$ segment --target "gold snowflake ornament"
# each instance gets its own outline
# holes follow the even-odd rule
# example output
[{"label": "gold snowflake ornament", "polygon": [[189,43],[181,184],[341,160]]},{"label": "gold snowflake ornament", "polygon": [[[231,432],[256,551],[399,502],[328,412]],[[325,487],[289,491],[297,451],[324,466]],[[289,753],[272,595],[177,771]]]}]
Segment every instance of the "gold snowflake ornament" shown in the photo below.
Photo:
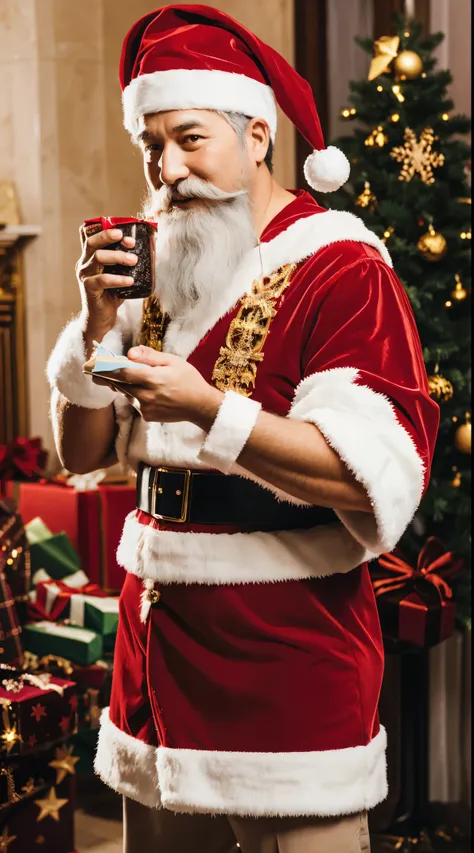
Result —
[{"label": "gold snowflake ornament", "polygon": [[438,139],[431,128],[425,128],[421,133],[419,139],[411,129],[407,128],[404,134],[404,145],[395,148],[391,151],[391,155],[397,162],[402,163],[402,167],[399,179],[408,182],[418,173],[424,183],[429,185],[435,182],[433,169],[442,166],[445,159],[443,154],[433,151],[433,142]]}]

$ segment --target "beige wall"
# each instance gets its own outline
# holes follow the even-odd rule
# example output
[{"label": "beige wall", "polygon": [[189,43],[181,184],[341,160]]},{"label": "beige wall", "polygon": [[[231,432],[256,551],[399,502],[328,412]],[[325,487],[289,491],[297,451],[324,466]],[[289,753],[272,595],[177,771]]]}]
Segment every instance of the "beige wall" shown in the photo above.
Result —
[{"label": "beige wall", "polygon": [[[78,229],[83,219],[102,214],[124,215],[137,213],[143,192],[140,158],[122,127],[120,93],[117,72],[121,43],[127,30],[137,18],[161,5],[154,0],[80,0],[0,0],[0,178],[14,179],[18,188],[23,222],[42,225],[43,235],[27,248],[25,257],[30,415],[30,433],[42,435],[48,448],[53,448],[48,415],[48,390],[44,375],[45,362],[62,326],[80,308],[74,269],[79,250]],[[293,39],[292,0],[223,0],[210,4],[228,12],[254,31],[292,61]],[[276,178],[288,186],[295,186],[293,129],[286,118],[280,124],[275,157]]]}]

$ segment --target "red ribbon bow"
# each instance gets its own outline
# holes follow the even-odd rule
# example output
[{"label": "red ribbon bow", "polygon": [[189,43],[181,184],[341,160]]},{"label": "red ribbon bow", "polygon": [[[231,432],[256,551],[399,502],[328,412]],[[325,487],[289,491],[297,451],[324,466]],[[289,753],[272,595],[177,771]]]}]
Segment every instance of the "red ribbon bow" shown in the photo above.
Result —
[{"label": "red ribbon bow", "polygon": [[[36,587],[36,593],[37,597],[36,601],[29,601],[27,605],[27,611],[29,618],[33,621],[48,621],[55,622],[62,614],[74,594],[80,594],[88,596],[102,597],[106,597],[106,593],[96,584],[90,582],[80,587],[72,587],[61,581],[48,580],[39,582]],[[46,609],[46,588],[51,585],[55,585],[60,590],[56,598],[53,607],[49,613]]]},{"label": "red ribbon bow", "polygon": [[446,551],[442,542],[435,537],[429,537],[419,553],[416,568],[409,564],[403,557],[397,548],[394,553],[382,554],[378,559],[379,565],[387,570],[390,574],[372,581],[376,597],[404,587],[411,582],[414,586],[418,580],[432,583],[441,598],[451,599],[453,594],[450,586],[447,581],[458,575],[463,566],[463,558],[455,559],[453,551]]},{"label": "red ribbon bow", "polygon": [[42,447],[42,441],[39,437],[27,439],[19,437],[14,440],[7,445],[0,445],[0,484],[12,479],[29,480],[33,480],[40,476],[46,464],[48,454]]}]

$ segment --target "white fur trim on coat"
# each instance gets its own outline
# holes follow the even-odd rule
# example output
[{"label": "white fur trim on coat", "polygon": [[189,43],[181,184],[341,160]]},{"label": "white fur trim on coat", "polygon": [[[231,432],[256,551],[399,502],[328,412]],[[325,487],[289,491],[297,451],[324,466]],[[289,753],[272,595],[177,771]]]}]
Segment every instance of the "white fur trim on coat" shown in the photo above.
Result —
[{"label": "white fur trim on coat", "polygon": [[116,791],[125,796],[137,801],[150,808],[157,808],[161,805],[160,800],[156,762],[156,748],[122,731],[110,720],[109,709],[105,708],[101,715],[99,736],[94,764],[95,771],[102,781]]},{"label": "white fur trim on coat", "polygon": [[198,303],[189,313],[184,321],[174,319],[169,323],[164,341],[164,351],[187,358],[206,334],[237,302],[245,294],[251,292],[253,282],[261,277],[262,271],[267,276],[287,264],[300,262],[310,257],[327,245],[342,241],[348,241],[364,243],[376,249],[387,264],[393,267],[387,248],[377,236],[367,228],[361,219],[350,212],[340,211],[327,211],[299,219],[272,240],[261,244],[247,254],[237,269],[230,284],[215,296],[211,309]]},{"label": "white fur trim on coat", "polygon": [[392,551],[412,519],[421,499],[424,479],[424,466],[411,437],[398,420],[394,406],[387,397],[366,386],[356,384],[358,373],[356,368],[342,367],[313,374],[300,382],[288,417],[315,424],[359,482],[365,486],[374,510],[373,514],[358,511],[336,510],[336,513],[350,533],[375,556]]},{"label": "white fur trim on coat", "polygon": [[107,708],[102,713],[98,744],[94,767],[96,772],[104,782],[116,791],[151,808],[162,806],[172,811],[190,813],[232,814],[246,816],[336,816],[370,809],[387,797],[386,750],[386,733],[383,726],[369,744],[336,750],[283,753],[210,751],[197,749],[181,749],[151,746],[123,732],[111,722]]},{"label": "white fur trim on coat", "polygon": [[139,523],[134,511],[127,516],[117,554],[117,562],[129,572],[143,579],[150,579],[158,583],[213,584],[232,584],[274,582],[322,577],[348,572],[370,558],[365,549],[342,524],[322,525],[314,528],[275,532],[225,533],[196,533],[161,530]]},{"label": "white fur trim on coat", "polygon": [[138,133],[138,119],[144,115],[173,110],[194,109],[204,109],[243,113],[248,116],[263,118],[269,125],[272,140],[274,141],[277,128],[277,115],[275,98],[272,89],[267,85],[242,74],[213,70],[204,70],[173,69],[143,74],[132,80],[122,94],[124,122],[125,127],[134,138]]},{"label": "white fur trim on coat", "polygon": [[227,391],[220,406],[216,417],[198,455],[199,460],[210,467],[227,474],[240,455],[256,423],[261,407],[259,402],[238,394],[233,391]]},{"label": "white fur trim on coat", "polygon": [[[50,356],[47,366],[47,376],[51,387],[56,389],[72,404],[90,409],[97,409],[104,408],[113,403],[118,394],[107,387],[95,385],[91,376],[84,374],[82,369],[86,359],[86,355],[82,329],[79,319],[75,319],[64,328]],[[104,337],[102,344],[115,352],[122,352],[122,336],[120,326],[116,326]]]},{"label": "white fur trim on coat", "polygon": [[386,734],[383,727],[368,745],[334,750],[295,753],[232,752],[161,748],[156,751],[161,800],[164,807],[177,812],[228,814],[243,816],[334,816],[362,811],[372,808],[387,797],[386,751]]},{"label": "white fur trim on coat", "polygon": [[[47,378],[52,389],[56,389],[71,403],[84,408],[95,409],[105,408],[123,395],[104,386],[94,385],[91,376],[84,374],[82,369],[86,359],[86,355],[80,317],[77,317],[66,326],[61,333],[50,356],[47,366]],[[118,310],[116,324],[104,337],[102,341],[103,345],[117,354],[123,353],[132,345],[140,330],[143,299],[125,301]]]}]

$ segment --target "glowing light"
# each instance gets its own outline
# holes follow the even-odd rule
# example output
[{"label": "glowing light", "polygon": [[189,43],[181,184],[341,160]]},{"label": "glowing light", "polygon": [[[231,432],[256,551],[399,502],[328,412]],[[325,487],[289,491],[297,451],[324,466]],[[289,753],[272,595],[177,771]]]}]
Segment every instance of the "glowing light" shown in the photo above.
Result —
[{"label": "glowing light", "polygon": [[449,115],[447,113],[443,113],[441,117],[443,119],[441,120],[448,121],[449,119]]},{"label": "glowing light", "polygon": [[380,92],[384,91],[383,90],[383,86],[379,85],[377,87],[377,91]]},{"label": "glowing light", "polygon": [[445,307],[450,307],[452,306],[452,302],[449,300],[445,302]]},{"label": "glowing light", "polygon": [[398,122],[400,118],[400,115],[397,113],[395,113],[391,115],[391,120],[394,122]]}]

